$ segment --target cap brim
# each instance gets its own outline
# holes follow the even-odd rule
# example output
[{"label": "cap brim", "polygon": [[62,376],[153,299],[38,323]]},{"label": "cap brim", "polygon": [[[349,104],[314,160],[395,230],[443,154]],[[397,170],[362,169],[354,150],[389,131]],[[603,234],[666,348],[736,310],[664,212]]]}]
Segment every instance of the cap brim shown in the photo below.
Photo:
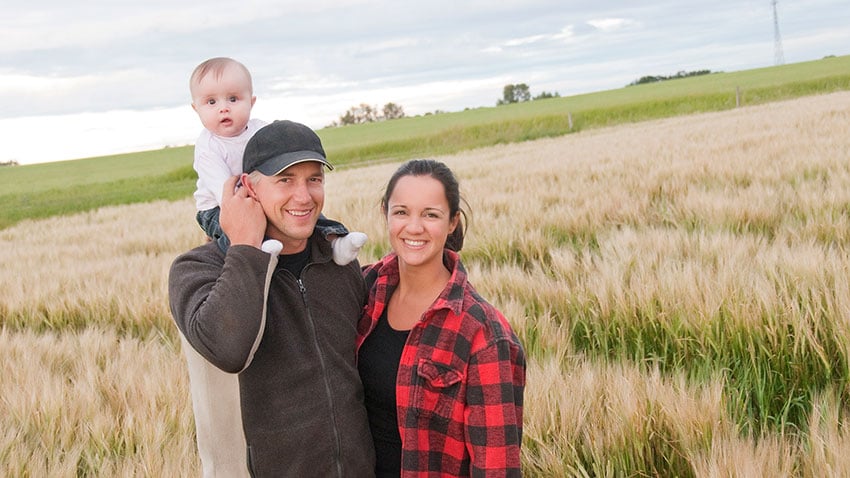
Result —
[{"label": "cap brim", "polygon": [[263,162],[256,170],[267,176],[274,176],[279,174],[293,165],[311,161],[318,162],[326,166],[329,170],[333,170],[333,166],[324,158],[314,151],[298,151],[294,152],[288,152]]}]

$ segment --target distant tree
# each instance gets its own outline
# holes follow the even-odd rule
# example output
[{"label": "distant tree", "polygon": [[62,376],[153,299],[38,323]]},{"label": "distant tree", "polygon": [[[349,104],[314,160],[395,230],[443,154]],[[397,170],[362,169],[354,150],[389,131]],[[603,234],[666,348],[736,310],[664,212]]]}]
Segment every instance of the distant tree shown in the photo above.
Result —
[{"label": "distant tree", "polygon": [[503,91],[503,98],[497,101],[497,105],[502,105],[521,102],[529,101],[531,98],[529,87],[526,83],[521,83],[519,84],[509,84],[504,86]]},{"label": "distant tree", "polygon": [[517,102],[523,102],[530,101],[531,97],[529,86],[523,83],[515,85],[514,96]]},{"label": "distant tree", "polygon": [[342,116],[340,116],[338,124],[341,125],[348,125],[355,124],[356,122],[354,117],[353,108],[352,108],[345,112]]},{"label": "distant tree", "polygon": [[10,160],[6,161],[0,162],[0,167],[5,166],[17,166],[20,164],[15,160]]},{"label": "distant tree", "polygon": [[546,99],[551,98],[555,98],[560,97],[559,93],[557,92],[553,92],[551,93],[544,91],[539,94],[533,98],[533,100]]},{"label": "distant tree", "polygon": [[340,117],[338,121],[332,122],[329,127],[368,123],[406,117],[402,106],[391,102],[384,105],[381,111],[374,107],[362,102],[359,106],[353,106]]},{"label": "distant tree", "polygon": [[405,113],[401,105],[400,105],[391,102],[384,105],[383,110],[383,119],[388,120],[397,119],[405,117]]},{"label": "distant tree", "polygon": [[644,76],[626,86],[632,86],[675,79],[711,74],[711,70],[697,70],[688,72],[684,71],[680,71],[673,75],[654,75]]},{"label": "distant tree", "polygon": [[646,84],[661,81],[664,79],[660,76],[644,76],[630,83],[628,86],[632,86],[642,84]]},{"label": "distant tree", "polygon": [[377,108],[364,103],[359,104],[361,105],[351,107],[345,114],[340,117],[339,122],[342,125],[360,124],[374,122],[378,120]]}]

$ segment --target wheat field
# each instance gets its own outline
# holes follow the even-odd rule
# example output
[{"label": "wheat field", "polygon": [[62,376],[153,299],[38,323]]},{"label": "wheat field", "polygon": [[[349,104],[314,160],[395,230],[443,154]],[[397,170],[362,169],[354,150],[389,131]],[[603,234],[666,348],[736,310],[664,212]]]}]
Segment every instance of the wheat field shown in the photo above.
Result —
[{"label": "wheat field", "polygon": [[[523,459],[526,476],[803,476],[850,476],[850,277],[850,93],[845,92],[760,106],[589,131],[558,138],[486,148],[440,159],[454,168],[472,213],[463,258],[475,287],[507,315],[526,348],[528,360]],[[23,223],[0,232],[0,476],[199,476],[185,362],[167,304],[166,274],[174,256],[202,242],[191,199],[107,208],[84,214]],[[378,200],[397,162],[328,173],[325,214],[371,236],[360,262],[373,261],[389,249]]]}]

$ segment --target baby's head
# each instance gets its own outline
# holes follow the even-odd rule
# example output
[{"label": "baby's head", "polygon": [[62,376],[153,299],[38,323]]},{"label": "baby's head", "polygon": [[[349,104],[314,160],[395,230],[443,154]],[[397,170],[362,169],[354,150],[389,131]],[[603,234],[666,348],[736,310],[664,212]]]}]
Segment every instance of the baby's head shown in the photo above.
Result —
[{"label": "baby's head", "polygon": [[239,62],[230,58],[216,57],[205,61],[196,67],[190,78],[190,92],[192,99],[192,107],[197,113],[204,127],[215,135],[227,137],[237,136],[244,131],[250,118],[251,110],[256,100],[253,92],[251,75],[247,68]]}]

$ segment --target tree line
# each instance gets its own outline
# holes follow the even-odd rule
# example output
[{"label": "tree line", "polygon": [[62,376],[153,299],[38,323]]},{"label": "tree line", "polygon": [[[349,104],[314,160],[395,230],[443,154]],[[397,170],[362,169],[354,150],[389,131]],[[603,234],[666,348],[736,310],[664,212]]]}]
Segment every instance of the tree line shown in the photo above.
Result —
[{"label": "tree line", "polygon": [[386,104],[380,110],[375,106],[363,103],[357,106],[353,106],[342,115],[340,116],[338,121],[331,123],[329,127],[368,123],[403,118],[405,114],[402,106],[392,102]]},{"label": "tree line", "polygon": [[689,72],[680,71],[673,75],[652,75],[644,76],[628,84],[627,86],[633,86],[641,84],[646,84],[650,83],[696,76],[711,74],[711,70],[697,70]]},{"label": "tree line", "polygon": [[[351,107],[335,121],[327,127],[334,127],[348,125],[370,123],[406,117],[403,106],[391,102],[386,104],[381,108],[364,103]],[[496,102],[497,106],[534,100],[560,97],[558,92],[548,92],[544,91],[532,98],[529,86],[523,82],[519,84],[507,84],[503,89],[503,97]],[[438,109],[434,114],[443,113]]]},{"label": "tree line", "polygon": [[[395,103],[388,103],[380,110],[375,106],[362,103],[358,106],[353,106],[329,126],[333,127],[338,126],[375,122],[406,117],[403,107]],[[530,87],[524,83],[504,85],[503,96],[496,101],[496,106],[525,102],[535,100],[560,97],[559,92],[550,92],[544,91],[532,97]],[[628,84],[630,86],[710,74],[712,70],[695,70],[693,71],[680,71],[673,75],[650,75],[644,76]]]},{"label": "tree line", "polygon": [[519,84],[509,84],[504,86],[503,91],[503,97],[497,101],[496,106],[535,100],[560,97],[559,92],[552,92],[552,93],[544,91],[533,97],[531,95],[529,86],[523,82]]}]

